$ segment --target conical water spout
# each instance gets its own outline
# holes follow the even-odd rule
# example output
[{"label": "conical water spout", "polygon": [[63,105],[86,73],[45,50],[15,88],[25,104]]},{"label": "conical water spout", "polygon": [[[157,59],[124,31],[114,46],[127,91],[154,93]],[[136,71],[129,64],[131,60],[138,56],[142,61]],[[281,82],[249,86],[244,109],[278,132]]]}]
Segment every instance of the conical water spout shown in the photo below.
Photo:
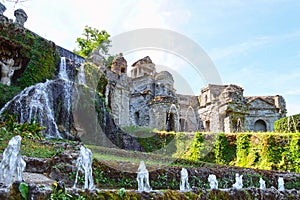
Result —
[{"label": "conical water spout", "polygon": [[20,135],[13,137],[9,142],[7,147],[4,151],[3,154],[3,158],[0,164],[0,182],[7,186],[9,186],[15,181],[22,181],[22,176],[24,169],[25,171],[26,164],[22,157],[20,153],[21,137]]},{"label": "conical water spout", "polygon": [[91,150],[83,146],[81,146],[80,149],[80,153],[76,163],[77,170],[76,175],[75,182],[73,187],[76,188],[76,186],[78,178],[79,171],[83,172],[85,176],[84,189],[94,189],[94,183],[92,175],[92,154]]}]

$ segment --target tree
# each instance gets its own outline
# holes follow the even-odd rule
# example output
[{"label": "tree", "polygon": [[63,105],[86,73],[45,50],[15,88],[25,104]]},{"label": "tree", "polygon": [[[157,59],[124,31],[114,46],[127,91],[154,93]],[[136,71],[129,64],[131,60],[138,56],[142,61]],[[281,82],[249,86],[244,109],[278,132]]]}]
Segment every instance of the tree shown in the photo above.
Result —
[{"label": "tree", "polygon": [[74,49],[74,53],[76,53],[80,55],[80,56],[87,57],[92,53],[92,51],[96,49],[100,51],[102,54],[107,55],[108,51],[109,46],[110,48],[110,43],[111,41],[109,39],[110,35],[105,30],[99,31],[98,29],[87,26],[85,26],[83,35],[84,37],[83,38],[81,37],[77,38],[76,43],[78,43],[79,51],[75,50]]}]

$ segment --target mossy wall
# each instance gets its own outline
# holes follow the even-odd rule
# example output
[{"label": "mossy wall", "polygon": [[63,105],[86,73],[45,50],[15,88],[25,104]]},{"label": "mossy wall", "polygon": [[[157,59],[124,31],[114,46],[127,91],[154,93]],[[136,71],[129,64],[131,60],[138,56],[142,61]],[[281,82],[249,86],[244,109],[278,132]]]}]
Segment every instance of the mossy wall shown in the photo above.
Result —
[{"label": "mossy wall", "polygon": [[0,40],[1,46],[0,53],[0,57],[2,60],[12,58],[15,62],[15,66],[22,66],[21,70],[16,70],[12,79],[12,86],[5,86],[0,88],[0,96],[6,96],[1,98],[0,107],[2,107],[10,97],[15,95],[23,89],[28,86],[35,84],[39,82],[44,82],[48,79],[53,79],[60,61],[60,56],[56,49],[56,45],[52,42],[45,39],[26,29],[18,27],[13,23],[8,23],[4,24],[0,23]]}]

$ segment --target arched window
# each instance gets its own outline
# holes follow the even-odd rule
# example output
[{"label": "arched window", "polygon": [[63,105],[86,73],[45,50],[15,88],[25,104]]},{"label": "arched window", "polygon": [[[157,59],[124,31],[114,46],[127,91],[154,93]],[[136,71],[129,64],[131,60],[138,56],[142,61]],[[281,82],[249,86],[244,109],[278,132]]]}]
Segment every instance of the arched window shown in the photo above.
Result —
[{"label": "arched window", "polygon": [[265,121],[260,119],[258,120],[254,123],[254,131],[257,132],[266,132],[267,130],[267,125]]}]

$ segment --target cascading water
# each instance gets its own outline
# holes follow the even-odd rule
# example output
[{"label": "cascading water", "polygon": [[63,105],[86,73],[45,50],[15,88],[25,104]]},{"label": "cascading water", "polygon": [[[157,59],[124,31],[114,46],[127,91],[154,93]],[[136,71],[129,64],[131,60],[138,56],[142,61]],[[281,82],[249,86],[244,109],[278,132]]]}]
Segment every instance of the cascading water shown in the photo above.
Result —
[{"label": "cascading water", "polygon": [[15,181],[22,181],[22,176],[24,169],[25,171],[26,164],[22,157],[20,153],[21,137],[20,135],[13,137],[9,142],[7,147],[4,151],[2,160],[0,164],[0,182],[5,184],[3,185],[8,186],[9,186]]},{"label": "cascading water", "polygon": [[66,67],[66,62],[65,58],[61,58],[61,62],[58,77],[58,79],[54,80],[48,80],[44,83],[39,83],[24,89],[21,93],[16,96],[3,107],[0,111],[0,115],[7,111],[11,114],[16,114],[19,118],[20,123],[21,123],[34,121],[47,128],[43,132],[44,136],[50,138],[67,138],[71,137],[69,132],[71,128],[72,120],[71,114],[72,98],[72,94],[73,84],[68,78]]},{"label": "cascading water", "polygon": [[180,191],[186,191],[190,190],[190,186],[188,180],[188,172],[186,168],[182,168],[181,173],[180,189]]},{"label": "cascading water", "polygon": [[148,192],[152,190],[151,186],[150,188],[149,179],[149,173],[147,169],[146,168],[144,161],[141,161],[139,167],[138,166],[137,177],[138,187],[138,191],[146,191]]},{"label": "cascading water", "polygon": [[58,77],[65,80],[69,80],[69,78],[67,72],[66,58],[65,57],[61,57],[60,66],[59,73]]}]

